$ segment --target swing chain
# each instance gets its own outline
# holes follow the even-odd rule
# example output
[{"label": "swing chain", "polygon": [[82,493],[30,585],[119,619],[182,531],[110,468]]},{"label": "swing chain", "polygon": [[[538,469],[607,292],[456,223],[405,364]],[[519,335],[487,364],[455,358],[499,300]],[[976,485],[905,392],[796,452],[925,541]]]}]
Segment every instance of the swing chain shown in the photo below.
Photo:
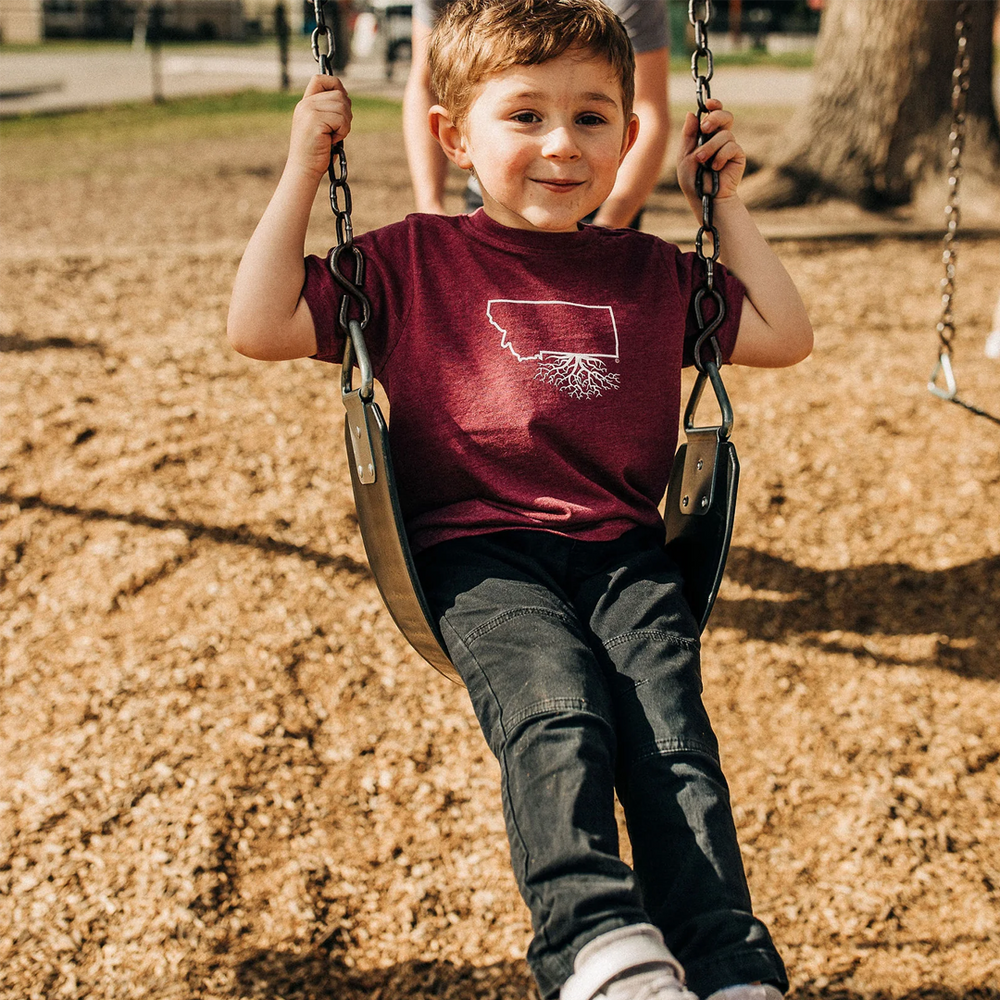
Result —
[{"label": "swing chain", "polygon": [[[311,45],[314,58],[319,65],[320,72],[325,75],[333,75],[332,65],[335,52],[335,42],[331,28],[326,24],[323,12],[323,4],[326,0],[314,0],[314,14],[316,25],[311,36]],[[321,36],[324,40],[325,49],[321,52],[320,43]]]},{"label": "swing chain", "polygon": [[940,357],[951,356],[955,331],[952,303],[956,288],[957,240],[960,217],[960,184],[962,172],[961,160],[964,147],[967,97],[969,88],[969,61],[967,30],[968,0],[959,4],[956,26],[957,51],[952,77],[952,105],[953,121],[949,139],[951,157],[948,167],[948,196],[945,212],[947,227],[942,258],[945,271],[941,284],[942,300],[942,314],[936,328],[940,339]]},{"label": "swing chain", "polygon": [[952,128],[949,136],[950,158],[948,169],[948,195],[945,211],[947,225],[943,243],[944,276],[941,281],[942,313],[936,328],[940,341],[938,358],[928,383],[928,389],[933,395],[961,406],[970,412],[1000,425],[1000,416],[995,415],[959,397],[957,381],[952,363],[953,343],[956,332],[952,304],[956,289],[957,242],[960,219],[960,184],[962,173],[961,163],[965,140],[967,98],[970,80],[970,59],[968,51],[968,20],[970,13],[970,0],[962,0],[958,5],[955,34],[957,45],[955,62],[952,74]]},{"label": "swing chain", "polygon": [[[697,167],[695,184],[702,202],[702,222],[695,239],[696,254],[706,267],[705,286],[696,293],[695,308],[700,334],[694,348],[694,362],[699,372],[704,373],[705,367],[702,351],[706,343],[714,355],[713,359],[717,369],[722,363],[721,351],[714,334],[725,317],[725,301],[714,285],[714,266],[720,254],[719,233],[713,222],[713,200],[719,190],[719,176],[717,171],[703,164]],[[712,15],[712,0],[689,0],[688,15],[695,32],[695,50],[691,59],[692,76],[696,83],[698,131],[698,145],[704,144],[710,137],[701,131],[702,116],[708,112],[707,103],[711,96],[710,82],[714,73],[714,60],[708,41],[707,25]],[[714,318],[706,322],[703,317],[703,300],[710,296],[715,304]],[[705,245],[706,234],[711,240],[711,252],[706,254]]]},{"label": "swing chain", "polygon": [[[330,187],[329,198],[336,225],[337,245],[331,252],[328,263],[331,275],[344,292],[339,313],[339,323],[347,338],[343,365],[345,390],[350,391],[350,373],[356,356],[362,367],[362,397],[370,399],[373,392],[367,353],[362,335],[370,320],[371,304],[362,287],[365,261],[361,252],[354,244],[352,217],[353,202],[348,177],[348,167],[343,141],[339,141],[332,146],[329,170]],[[313,0],[316,25],[312,33],[312,51],[321,73],[332,76],[335,47],[334,35],[324,16],[324,6],[328,0]],[[346,254],[353,259],[352,277],[345,274],[340,261]],[[360,319],[351,318],[352,302],[360,309]]]}]

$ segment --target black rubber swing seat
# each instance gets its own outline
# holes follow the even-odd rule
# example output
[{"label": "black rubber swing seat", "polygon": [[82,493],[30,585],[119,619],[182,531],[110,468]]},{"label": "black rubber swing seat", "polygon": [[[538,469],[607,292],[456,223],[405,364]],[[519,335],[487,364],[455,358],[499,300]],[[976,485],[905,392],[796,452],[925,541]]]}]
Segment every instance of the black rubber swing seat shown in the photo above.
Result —
[{"label": "black rubber swing seat", "polygon": [[[354,328],[345,359],[341,394],[345,407],[345,440],[359,525],[370,568],[387,609],[406,641],[433,667],[453,681],[462,682],[444,647],[442,638],[422,591],[408,541],[393,469],[387,422],[374,398],[366,352],[356,352],[356,345],[364,343],[359,329]],[[722,580],[732,533],[739,473],[736,450],[729,437],[733,421],[731,407],[717,366],[710,361],[698,376],[684,415],[686,439],[676,454],[666,498],[665,514],[667,550],[680,568],[685,581],[685,594],[701,631],[705,629]],[[718,426],[694,427],[694,414],[706,381],[713,385],[723,418]],[[351,383],[354,353],[362,354],[362,388],[354,389]]]},{"label": "black rubber swing seat", "polygon": [[[706,627],[720,588],[729,552],[735,517],[740,468],[735,446],[729,438],[733,422],[732,410],[717,364],[710,361],[699,374],[687,405],[684,421],[686,442],[680,446],[675,456],[665,502],[666,550],[677,564],[684,579],[684,592],[701,632]],[[720,425],[694,427],[694,414],[706,381],[712,382],[722,415]]]},{"label": "black rubber swing seat", "polygon": [[[388,425],[374,397],[367,353],[356,349],[364,341],[356,322],[351,320],[352,329],[342,373],[342,397],[345,407],[345,439],[358,522],[370,568],[387,609],[400,631],[414,649],[432,666],[451,680],[461,683],[461,679],[445,650],[441,636],[422,592],[408,540],[392,464]],[[354,354],[359,355],[362,371],[362,386],[355,390],[351,385]]]}]

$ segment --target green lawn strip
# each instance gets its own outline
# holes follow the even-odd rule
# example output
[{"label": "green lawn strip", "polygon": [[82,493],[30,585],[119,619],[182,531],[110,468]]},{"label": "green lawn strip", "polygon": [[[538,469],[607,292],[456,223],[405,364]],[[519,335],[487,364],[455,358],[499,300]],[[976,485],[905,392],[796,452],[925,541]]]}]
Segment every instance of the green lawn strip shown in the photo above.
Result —
[{"label": "green lawn strip", "polygon": [[[811,68],[814,63],[814,53],[812,49],[772,54],[761,50],[748,49],[748,50],[723,53],[713,53],[713,64],[716,69],[727,66],[746,67],[768,67],[784,69],[794,69]],[[672,73],[691,71],[691,54],[683,52],[672,52],[670,66]],[[708,67],[704,59],[701,64],[702,72]]]},{"label": "green lawn strip", "polygon": [[[56,56],[67,54],[134,51],[134,44],[131,38],[106,39],[84,38],[48,38],[39,42],[0,42],[0,55],[45,53]],[[258,49],[272,46],[277,53],[277,40],[273,37],[261,37],[252,39],[230,40],[226,39],[198,40],[165,40],[160,44],[163,51],[171,53],[201,53],[214,50]],[[308,46],[308,35],[301,44]]]},{"label": "green lawn strip", "polygon": [[[0,121],[0,141],[21,141],[95,136],[103,143],[118,140],[202,138],[206,136],[243,134],[281,123],[287,132],[291,113],[299,98],[299,94],[246,90],[238,93],[169,99],[161,103],[137,102],[66,113],[29,114]],[[353,130],[358,133],[401,130],[401,104],[397,101],[376,97],[354,96],[351,101],[354,114]]]}]

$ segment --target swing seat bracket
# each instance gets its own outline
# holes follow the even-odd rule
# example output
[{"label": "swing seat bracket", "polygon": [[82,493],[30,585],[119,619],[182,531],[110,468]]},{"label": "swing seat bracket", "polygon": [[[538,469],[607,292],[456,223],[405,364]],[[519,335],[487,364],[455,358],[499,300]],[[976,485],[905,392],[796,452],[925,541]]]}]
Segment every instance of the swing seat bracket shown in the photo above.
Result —
[{"label": "swing seat bracket", "polygon": [[687,434],[681,485],[678,497],[679,512],[688,515],[704,515],[711,510],[714,497],[721,441],[717,428],[688,429]]},{"label": "swing seat bracket", "polygon": [[376,482],[376,467],[368,419],[368,408],[361,388],[341,394],[345,410],[353,464],[359,481],[366,486]]},{"label": "swing seat bracket", "polygon": [[[928,384],[928,390],[937,397],[949,401],[954,401],[957,395],[957,384],[952,365],[950,355],[942,349]],[[942,376],[944,380],[944,386],[939,385],[939,380]]]}]

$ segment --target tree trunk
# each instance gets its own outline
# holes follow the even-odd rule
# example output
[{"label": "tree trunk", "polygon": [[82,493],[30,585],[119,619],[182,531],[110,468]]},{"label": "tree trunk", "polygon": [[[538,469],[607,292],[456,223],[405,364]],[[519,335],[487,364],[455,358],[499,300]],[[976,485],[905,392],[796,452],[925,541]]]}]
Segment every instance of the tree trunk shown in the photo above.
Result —
[{"label": "tree trunk", "polygon": [[[812,92],[786,130],[782,155],[745,184],[747,202],[758,207],[779,207],[829,198],[844,198],[875,211],[912,203],[932,181],[937,188],[950,157],[948,137],[952,121],[952,76],[957,50],[956,28],[959,0],[827,0],[817,45]],[[970,0],[966,22],[970,63],[964,170],[971,189],[996,212],[995,196],[1000,192],[1000,133],[993,96],[993,29],[998,0]],[[943,204],[947,188],[938,191],[938,204]]]}]

